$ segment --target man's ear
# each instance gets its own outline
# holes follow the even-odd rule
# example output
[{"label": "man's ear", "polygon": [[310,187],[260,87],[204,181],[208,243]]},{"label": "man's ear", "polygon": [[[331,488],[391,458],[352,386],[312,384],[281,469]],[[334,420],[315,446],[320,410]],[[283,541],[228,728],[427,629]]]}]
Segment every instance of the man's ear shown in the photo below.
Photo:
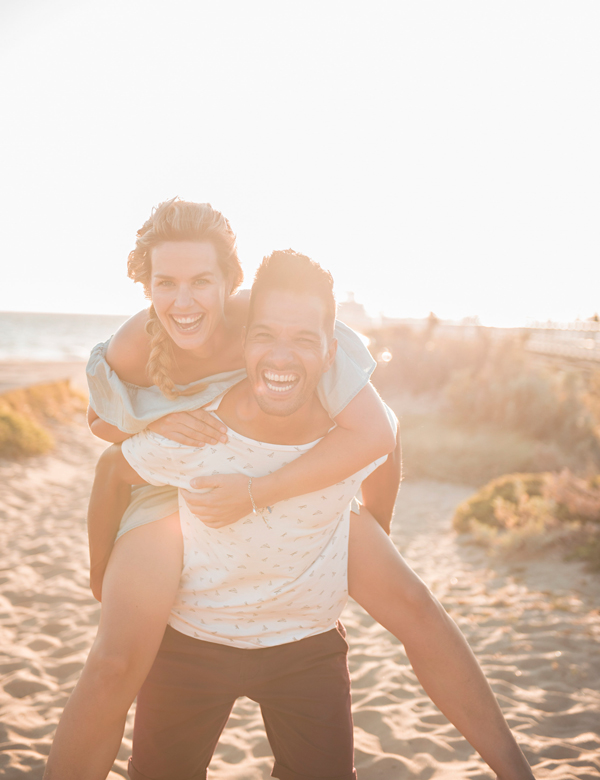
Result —
[{"label": "man's ear", "polygon": [[241,338],[242,348],[244,351],[245,347],[247,332],[247,328],[244,324],[241,329]]},{"label": "man's ear", "polygon": [[329,370],[334,363],[337,351],[338,343],[337,339],[333,336],[329,344],[325,361],[324,372]]}]

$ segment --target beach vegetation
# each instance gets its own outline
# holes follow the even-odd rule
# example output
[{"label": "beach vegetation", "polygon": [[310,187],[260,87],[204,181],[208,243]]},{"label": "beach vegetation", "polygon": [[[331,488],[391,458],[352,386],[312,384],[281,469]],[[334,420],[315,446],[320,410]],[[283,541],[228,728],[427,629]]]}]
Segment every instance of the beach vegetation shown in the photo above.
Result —
[{"label": "beach vegetation", "polygon": [[373,354],[385,354],[385,359],[379,362],[373,377],[376,386],[393,407],[401,422],[406,477],[439,479],[479,486],[505,473],[559,471],[566,467],[580,475],[600,472],[600,372],[583,371],[579,368],[545,364],[526,350],[526,336],[494,338],[487,329],[477,326],[456,329],[456,333],[428,323],[419,332],[404,325],[369,332]]},{"label": "beach vegetation", "polygon": [[69,382],[68,380],[13,390],[0,395],[0,457],[11,457],[41,454],[51,449],[54,441],[50,428],[56,423],[68,422],[85,411],[87,400],[83,394],[72,388]]},{"label": "beach vegetation", "polygon": [[581,478],[566,469],[559,473],[521,473],[506,475],[491,481],[456,509],[453,520],[454,528],[460,533],[470,533],[474,541],[496,554],[538,553],[557,548],[567,557],[585,560],[594,570],[600,570],[600,477]]}]

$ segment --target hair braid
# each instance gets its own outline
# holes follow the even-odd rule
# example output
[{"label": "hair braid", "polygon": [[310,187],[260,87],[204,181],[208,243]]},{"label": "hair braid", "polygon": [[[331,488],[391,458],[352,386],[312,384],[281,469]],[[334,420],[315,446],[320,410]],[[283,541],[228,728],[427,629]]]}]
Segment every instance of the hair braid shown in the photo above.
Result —
[{"label": "hair braid", "polygon": [[147,373],[152,383],[156,385],[167,398],[174,400],[179,394],[171,377],[172,370],[174,366],[174,360],[171,340],[163,328],[161,323],[157,316],[153,304],[149,309],[149,318],[145,328],[150,337],[150,354],[147,365]]}]

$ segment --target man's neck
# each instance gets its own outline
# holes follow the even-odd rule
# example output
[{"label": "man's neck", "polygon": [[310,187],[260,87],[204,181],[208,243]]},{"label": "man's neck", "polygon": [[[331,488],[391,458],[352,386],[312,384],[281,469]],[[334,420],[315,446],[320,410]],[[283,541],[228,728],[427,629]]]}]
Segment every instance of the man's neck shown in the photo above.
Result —
[{"label": "man's neck", "polygon": [[268,415],[261,410],[252,393],[249,382],[246,378],[227,392],[220,404],[218,414],[221,420],[233,430],[242,435],[263,442],[282,445],[299,445],[309,443],[325,435],[332,426],[331,419],[315,395],[303,406],[291,415],[283,416]]}]

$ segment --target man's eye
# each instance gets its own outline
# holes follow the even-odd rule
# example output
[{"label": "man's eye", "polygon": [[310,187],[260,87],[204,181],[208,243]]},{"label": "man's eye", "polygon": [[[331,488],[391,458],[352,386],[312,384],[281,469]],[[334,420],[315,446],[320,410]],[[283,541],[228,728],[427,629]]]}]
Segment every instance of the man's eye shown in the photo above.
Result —
[{"label": "man's eye", "polygon": [[194,281],[194,285],[197,286],[205,286],[208,284],[208,280],[206,279],[199,279]]},{"label": "man's eye", "polygon": [[173,285],[173,282],[168,280],[162,280],[158,281],[157,286],[162,287],[168,287]]}]

